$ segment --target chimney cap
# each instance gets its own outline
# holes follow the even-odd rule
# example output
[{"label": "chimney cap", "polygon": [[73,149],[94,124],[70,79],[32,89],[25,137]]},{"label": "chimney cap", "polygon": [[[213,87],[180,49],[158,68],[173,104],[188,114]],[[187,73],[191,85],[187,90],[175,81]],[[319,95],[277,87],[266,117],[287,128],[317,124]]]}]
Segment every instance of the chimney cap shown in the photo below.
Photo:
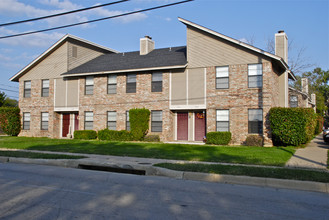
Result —
[{"label": "chimney cap", "polygon": [[279,30],[278,33],[284,33],[284,30]]},{"label": "chimney cap", "polygon": [[152,40],[152,37],[151,37],[147,35],[144,36],[144,37],[149,39]]}]

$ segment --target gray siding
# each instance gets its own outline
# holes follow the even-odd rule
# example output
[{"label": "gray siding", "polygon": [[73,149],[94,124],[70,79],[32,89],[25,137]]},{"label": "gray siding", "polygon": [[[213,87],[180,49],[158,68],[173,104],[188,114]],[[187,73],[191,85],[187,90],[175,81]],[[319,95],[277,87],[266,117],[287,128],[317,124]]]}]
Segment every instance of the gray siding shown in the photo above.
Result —
[{"label": "gray siding", "polygon": [[188,26],[187,29],[187,51],[188,67],[191,68],[201,67],[218,66],[242,64],[258,63],[262,63],[265,58],[260,56],[234,44],[196,29]]},{"label": "gray siding", "polygon": [[36,65],[18,80],[22,81],[26,80],[43,79],[49,79],[56,78],[60,77],[61,74],[66,72],[67,70],[67,42],[62,45],[57,49]]}]

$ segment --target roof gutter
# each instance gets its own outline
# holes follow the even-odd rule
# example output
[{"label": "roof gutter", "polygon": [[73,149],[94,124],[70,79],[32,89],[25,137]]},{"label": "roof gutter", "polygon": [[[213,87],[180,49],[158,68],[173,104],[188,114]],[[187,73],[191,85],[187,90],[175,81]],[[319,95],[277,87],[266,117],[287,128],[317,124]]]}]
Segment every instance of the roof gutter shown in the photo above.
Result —
[{"label": "roof gutter", "polygon": [[67,74],[65,73],[60,75],[63,77],[72,77],[81,76],[98,75],[110,74],[121,73],[133,72],[150,71],[158,70],[175,69],[182,69],[187,67],[187,64],[183,65],[170,66],[158,67],[147,68],[131,69],[122,70],[106,71],[95,72],[85,73],[76,73]]}]

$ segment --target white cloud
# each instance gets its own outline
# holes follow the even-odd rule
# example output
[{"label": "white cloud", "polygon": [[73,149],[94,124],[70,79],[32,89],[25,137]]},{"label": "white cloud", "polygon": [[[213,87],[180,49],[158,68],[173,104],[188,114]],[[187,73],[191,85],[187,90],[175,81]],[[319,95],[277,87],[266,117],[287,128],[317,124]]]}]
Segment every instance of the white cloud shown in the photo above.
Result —
[{"label": "white cloud", "polygon": [[[1,39],[0,43],[10,45],[16,46],[33,47],[43,47],[48,46],[61,38],[64,34],[56,32],[52,32],[54,33],[37,33],[35,34],[16,37],[4,39]],[[0,28],[0,35],[4,36],[5,35],[10,35],[17,34],[18,32],[4,28],[2,28],[4,27]]]}]

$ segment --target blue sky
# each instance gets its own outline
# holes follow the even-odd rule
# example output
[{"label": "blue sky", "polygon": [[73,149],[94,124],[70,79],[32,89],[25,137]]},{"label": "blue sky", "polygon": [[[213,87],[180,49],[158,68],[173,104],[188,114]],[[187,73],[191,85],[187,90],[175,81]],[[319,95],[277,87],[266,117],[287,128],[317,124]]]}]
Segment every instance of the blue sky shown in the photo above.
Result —
[{"label": "blue sky", "polygon": [[[9,78],[31,62],[64,35],[68,33],[104,46],[123,52],[139,50],[139,39],[146,35],[151,36],[155,42],[156,48],[186,45],[186,27],[178,21],[176,17],[181,17],[226,35],[242,41],[252,41],[254,46],[266,50],[268,40],[274,38],[274,34],[279,30],[283,30],[287,33],[289,41],[293,41],[292,48],[288,56],[291,60],[296,59],[298,51],[304,48],[303,58],[305,62],[315,64],[310,70],[317,66],[325,70],[329,70],[329,0],[323,0],[228,0],[197,0],[184,4],[125,17],[64,29],[32,35],[0,40],[0,91],[4,91],[10,98],[18,98],[18,83],[9,82]],[[47,15],[110,2],[114,0],[31,0],[27,1],[21,0],[0,0],[0,23],[3,23]],[[132,0],[127,2],[116,5],[63,17],[11,26],[0,27],[0,36],[41,29],[95,19],[112,15],[179,1],[180,0]]]}]

